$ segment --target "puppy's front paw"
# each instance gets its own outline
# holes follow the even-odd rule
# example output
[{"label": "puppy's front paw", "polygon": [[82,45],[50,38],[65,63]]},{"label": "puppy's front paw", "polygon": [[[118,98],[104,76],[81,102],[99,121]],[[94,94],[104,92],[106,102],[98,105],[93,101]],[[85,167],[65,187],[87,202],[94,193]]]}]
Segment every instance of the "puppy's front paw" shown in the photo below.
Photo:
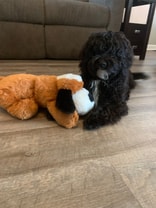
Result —
[{"label": "puppy's front paw", "polygon": [[88,117],[84,120],[83,125],[84,129],[91,130],[93,130],[99,128],[100,126],[97,120],[96,119],[96,118],[90,116]]}]

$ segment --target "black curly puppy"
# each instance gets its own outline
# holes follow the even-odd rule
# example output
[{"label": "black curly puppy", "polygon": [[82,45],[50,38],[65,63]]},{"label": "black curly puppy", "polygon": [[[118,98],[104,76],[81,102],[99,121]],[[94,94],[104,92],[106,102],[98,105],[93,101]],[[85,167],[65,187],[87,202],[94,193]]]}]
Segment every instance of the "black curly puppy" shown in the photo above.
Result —
[{"label": "black curly puppy", "polygon": [[95,106],[91,112],[87,116],[84,121],[84,129],[94,129],[107,124],[111,124],[115,123],[128,113],[127,101],[129,97],[130,90],[135,87],[135,82],[133,78],[133,74],[129,71],[132,64],[133,56],[133,51],[129,41],[128,41],[123,33],[119,32],[104,32],[102,33],[96,33],[91,35],[82,50],[79,67],[80,66],[81,73],[84,83],[84,87],[90,91],[93,95],[95,102]]}]

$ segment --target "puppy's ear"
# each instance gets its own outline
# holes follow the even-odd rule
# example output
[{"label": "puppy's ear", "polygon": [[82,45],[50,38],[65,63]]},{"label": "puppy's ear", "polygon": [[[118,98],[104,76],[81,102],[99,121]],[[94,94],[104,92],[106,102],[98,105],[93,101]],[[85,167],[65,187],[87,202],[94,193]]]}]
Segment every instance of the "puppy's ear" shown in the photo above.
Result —
[{"label": "puppy's ear", "polygon": [[72,94],[71,90],[61,89],[60,89],[57,96],[56,101],[56,107],[62,111],[62,112],[67,113],[69,114],[74,112],[75,110],[75,106],[72,98]]}]

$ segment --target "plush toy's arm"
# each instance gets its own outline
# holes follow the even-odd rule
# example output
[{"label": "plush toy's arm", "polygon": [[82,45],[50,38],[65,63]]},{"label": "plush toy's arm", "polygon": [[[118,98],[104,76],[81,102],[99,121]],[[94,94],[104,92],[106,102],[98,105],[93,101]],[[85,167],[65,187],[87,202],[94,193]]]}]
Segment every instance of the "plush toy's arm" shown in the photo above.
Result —
[{"label": "plush toy's arm", "polygon": [[56,107],[63,112],[69,114],[69,113],[73,113],[75,110],[76,109],[73,101],[72,95],[72,91],[70,90],[64,89],[60,89],[58,92],[58,94],[56,100]]}]

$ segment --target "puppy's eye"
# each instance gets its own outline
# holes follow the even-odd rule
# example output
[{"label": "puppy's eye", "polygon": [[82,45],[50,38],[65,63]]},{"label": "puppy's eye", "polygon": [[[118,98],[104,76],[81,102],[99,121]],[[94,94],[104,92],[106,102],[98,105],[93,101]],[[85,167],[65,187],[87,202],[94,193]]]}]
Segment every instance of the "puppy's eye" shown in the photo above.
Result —
[{"label": "puppy's eye", "polygon": [[107,66],[107,62],[104,62],[100,64],[101,69],[102,68],[106,68]]}]

